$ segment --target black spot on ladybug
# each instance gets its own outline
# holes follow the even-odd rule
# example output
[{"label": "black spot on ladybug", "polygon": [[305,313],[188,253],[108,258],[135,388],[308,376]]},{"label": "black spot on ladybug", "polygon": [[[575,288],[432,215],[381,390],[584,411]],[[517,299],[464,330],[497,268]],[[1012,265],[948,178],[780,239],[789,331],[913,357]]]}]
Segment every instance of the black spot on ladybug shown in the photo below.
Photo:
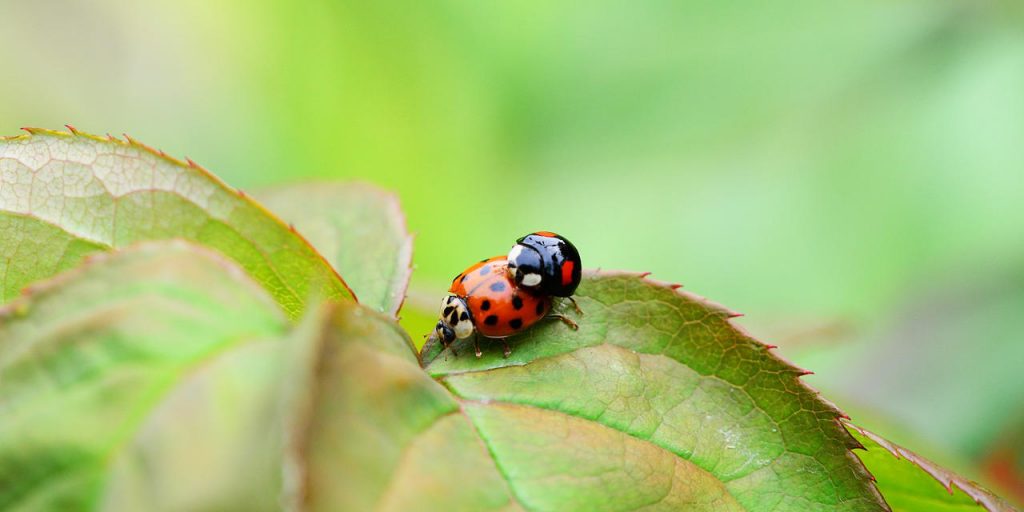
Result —
[{"label": "black spot on ladybug", "polygon": [[497,315],[490,315],[485,318],[484,322],[486,325],[490,325],[492,326],[497,324],[498,320],[498,319]]},{"label": "black spot on ladybug", "polygon": [[513,297],[512,302],[514,309],[518,310],[522,308],[523,306],[523,302],[521,298],[517,295]]},{"label": "black spot on ladybug", "polygon": [[535,309],[536,315],[542,315],[544,310],[544,302],[542,301],[538,301],[538,302]]},{"label": "black spot on ladybug", "polygon": [[516,318],[509,321],[509,326],[513,329],[518,329],[522,327],[522,321],[520,318]]},{"label": "black spot on ladybug", "polygon": [[489,274],[491,270],[491,266],[484,266],[479,270],[479,275],[483,276]]},{"label": "black spot on ladybug", "polygon": [[463,311],[460,316],[460,320],[468,320],[469,318],[468,312],[464,311]]},{"label": "black spot on ladybug", "polygon": [[490,289],[495,292],[500,292],[504,291],[506,287],[504,282],[499,281],[494,283],[490,284]]},{"label": "black spot on ladybug", "polygon": [[486,311],[490,309],[491,305],[489,301],[490,300],[484,299],[481,304],[481,310]]},{"label": "black spot on ladybug", "polygon": [[442,316],[447,316],[451,314],[454,309],[454,307],[450,306],[446,306],[443,311]]}]

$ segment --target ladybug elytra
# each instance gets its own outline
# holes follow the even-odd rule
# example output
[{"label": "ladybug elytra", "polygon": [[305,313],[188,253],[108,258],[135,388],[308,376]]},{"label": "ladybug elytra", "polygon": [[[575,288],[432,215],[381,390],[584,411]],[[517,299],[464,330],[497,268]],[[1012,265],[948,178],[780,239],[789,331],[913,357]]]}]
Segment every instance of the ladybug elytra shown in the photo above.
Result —
[{"label": "ladybug elytra", "polygon": [[[468,338],[476,333],[488,338],[505,338],[521,332],[548,315],[552,305],[550,297],[517,287],[512,279],[507,266],[508,262],[505,256],[497,256],[476,263],[454,278],[448,295],[442,300],[439,319],[434,331],[445,346],[458,339]],[[574,325],[571,321],[559,315],[551,315]],[[477,345],[476,352],[478,357],[482,354]],[[505,345],[505,356],[511,352]]]}]

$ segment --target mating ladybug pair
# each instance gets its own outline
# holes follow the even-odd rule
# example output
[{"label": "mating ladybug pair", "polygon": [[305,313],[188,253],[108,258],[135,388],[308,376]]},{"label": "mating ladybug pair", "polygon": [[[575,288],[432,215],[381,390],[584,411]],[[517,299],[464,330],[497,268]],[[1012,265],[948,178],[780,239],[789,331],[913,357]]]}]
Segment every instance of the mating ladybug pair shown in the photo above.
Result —
[{"label": "mating ladybug pair", "polygon": [[[471,266],[454,279],[446,297],[442,300],[440,318],[435,327],[435,333],[445,346],[457,339],[465,339],[477,333],[485,337],[503,339],[521,332],[543,318],[557,318],[575,329],[577,324],[562,315],[551,313],[552,297],[565,297],[570,299],[581,281],[581,261],[577,249],[567,239],[551,232],[541,231],[520,238],[507,256],[498,256],[483,260]],[[511,353],[507,342],[504,348],[506,357]],[[482,354],[474,340],[477,358]]]}]

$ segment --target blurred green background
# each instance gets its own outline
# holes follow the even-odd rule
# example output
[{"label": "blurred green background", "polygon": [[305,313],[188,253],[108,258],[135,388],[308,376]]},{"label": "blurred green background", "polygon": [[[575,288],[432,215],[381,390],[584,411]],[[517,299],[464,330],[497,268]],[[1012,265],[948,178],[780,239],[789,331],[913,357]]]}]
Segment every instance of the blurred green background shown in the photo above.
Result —
[{"label": "blurred green background", "polygon": [[741,324],[793,361],[818,373],[808,380],[864,424],[1012,495],[1024,496],[1020,475],[1024,457],[1024,4],[1014,1],[796,2],[774,3],[687,2],[267,1],[0,0],[0,43],[5,50],[0,85],[0,133],[13,134],[22,126],[59,127],[67,122],[86,132],[128,134],[178,156],[187,155],[243,190],[303,179],[362,179],[398,192],[416,238],[412,307],[430,310],[451,276],[476,259],[505,252],[516,237],[540,228],[563,232],[581,249],[586,266],[645,270],[748,314]]}]

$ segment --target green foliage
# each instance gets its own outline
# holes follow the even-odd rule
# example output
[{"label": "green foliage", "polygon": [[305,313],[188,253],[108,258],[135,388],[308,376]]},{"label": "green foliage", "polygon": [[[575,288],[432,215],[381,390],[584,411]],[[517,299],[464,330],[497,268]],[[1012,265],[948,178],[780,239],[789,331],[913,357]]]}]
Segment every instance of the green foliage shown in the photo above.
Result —
[{"label": "green foliage", "polygon": [[403,301],[411,272],[412,238],[405,228],[405,220],[396,197],[373,186],[355,183],[313,183],[271,189],[257,194],[262,203],[293,226],[323,254],[357,294],[361,304],[391,315],[396,315]]},{"label": "green foliage", "polygon": [[[505,419],[482,424],[493,427],[507,421],[521,424],[542,423],[553,429],[566,422],[582,431],[580,444],[569,451],[587,451],[587,446],[612,445],[628,453],[650,450],[674,460],[676,475],[721,487],[722,494],[746,510],[873,510],[880,506],[860,464],[849,454],[853,441],[836,423],[838,412],[797,381],[802,372],[771,355],[766,347],[730,326],[728,310],[636,274],[614,273],[589,273],[575,296],[584,313],[576,332],[555,321],[536,328],[514,341],[516,349],[507,360],[493,347],[484,358],[435,356],[433,343],[424,348],[426,370],[476,410],[502,404],[494,414]],[[526,492],[543,497],[546,481],[537,482],[535,473],[551,463],[535,453],[523,460],[536,460],[535,465],[517,471]],[[493,449],[499,461],[530,448],[530,442],[512,437],[500,428]],[[556,436],[540,449],[560,449]],[[565,462],[561,467],[570,468],[581,464]],[[540,509],[559,509],[551,503]],[[472,353],[464,345],[458,353]],[[595,503],[611,498],[603,495]]]},{"label": "green foliage", "polygon": [[[409,238],[393,198],[365,185],[300,186],[264,195],[302,228],[370,302],[356,305],[326,260],[261,206],[222,185],[201,169],[166,158],[140,144],[49,132],[0,142],[0,217],[14,231],[0,242],[12,269],[3,276],[16,287],[41,280],[1,310],[0,332],[0,506],[7,510],[331,510],[887,510],[886,500],[911,510],[931,493],[916,466],[894,468],[877,443],[860,460],[850,451],[859,445],[839,421],[841,413],[800,382],[803,373],[733,326],[729,310],[640,274],[588,271],[576,296],[583,315],[560,303],[556,307],[579,322],[578,331],[556,321],[545,322],[510,340],[515,350],[507,359],[493,343],[478,360],[464,340],[445,350],[430,339],[418,358],[412,341],[394,320],[408,277]],[[861,461],[880,477],[880,493]],[[994,498],[984,504],[994,510],[1006,505]]]},{"label": "green foliage", "polygon": [[9,300],[25,285],[51,276],[74,265],[82,255],[96,250],[122,247],[139,241],[183,238],[214,248],[240,264],[247,272],[260,282],[293,318],[301,315],[309,298],[314,295],[329,299],[353,298],[346,285],[314,249],[256,203],[196,165],[178,161],[134,141],[103,139],[78,133],[64,133],[32,129],[29,135],[0,140],[0,170],[4,179],[0,191],[0,222],[4,235],[0,240],[0,257],[16,263],[1,270],[0,300]]},{"label": "green foliage", "polygon": [[[1024,165],[1024,3],[1019,0],[870,2],[624,2],[620,0],[525,2],[361,0],[245,0],[67,1],[6,2],[0,21],[0,47],[29,50],[6,52],[0,90],[0,133],[13,133],[26,121],[55,127],[70,121],[95,130],[127,130],[176,154],[190,155],[242,190],[310,178],[369,180],[399,194],[417,240],[413,292],[434,298],[458,269],[460,255],[481,256],[503,251],[511,235],[542,227],[564,233],[586,250],[587,267],[644,269],[676,280],[749,314],[742,324],[818,375],[808,380],[836,402],[867,405],[913,431],[909,446],[938,446],[966,463],[982,463],[996,435],[1024,436],[1024,423],[1007,412],[1024,411],[1024,394],[1015,373],[1024,321],[1018,302],[978,282],[1007,283],[1024,267],[1022,176]],[[453,210],[467,236],[452,236],[452,216]],[[953,296],[965,302],[948,308],[935,300]],[[919,306],[922,324],[903,323]]]},{"label": "green foliage", "polygon": [[984,508],[990,510],[1012,510],[1012,505],[977,484],[936,465],[912,452],[889,442],[872,433],[847,422],[848,430],[867,448],[859,455],[882,485],[886,499],[894,512],[926,510],[937,512],[969,512]]},{"label": "green foliage", "polygon": [[280,368],[274,364],[281,346],[274,342],[287,332],[288,318],[272,299],[241,270],[213,252],[176,241],[139,245],[121,252],[97,256],[81,267],[35,288],[5,308],[0,323],[0,475],[0,510],[193,510],[205,508],[268,509],[274,494],[259,496],[251,491],[272,488],[278,474],[272,450],[252,448],[282,444],[270,426],[278,421],[272,390]]}]

